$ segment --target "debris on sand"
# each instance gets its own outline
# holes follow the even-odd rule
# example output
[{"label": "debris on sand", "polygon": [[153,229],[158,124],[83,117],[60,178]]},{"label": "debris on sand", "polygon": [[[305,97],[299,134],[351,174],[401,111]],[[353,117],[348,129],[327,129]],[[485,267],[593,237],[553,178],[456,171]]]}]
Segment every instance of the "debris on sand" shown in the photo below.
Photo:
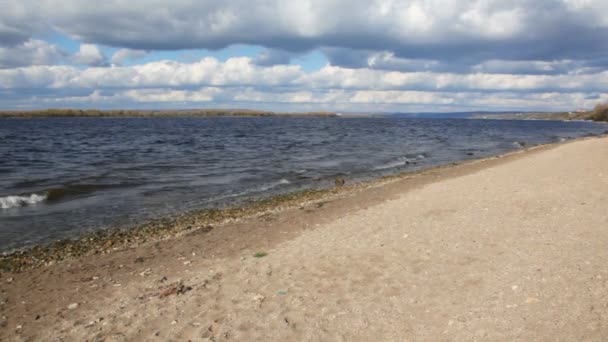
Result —
[{"label": "debris on sand", "polygon": [[192,290],[192,287],[184,285],[182,281],[178,281],[178,282],[173,283],[163,287],[161,287],[161,291],[158,296],[161,298],[164,298],[173,295],[179,295],[184,294],[189,291]]}]

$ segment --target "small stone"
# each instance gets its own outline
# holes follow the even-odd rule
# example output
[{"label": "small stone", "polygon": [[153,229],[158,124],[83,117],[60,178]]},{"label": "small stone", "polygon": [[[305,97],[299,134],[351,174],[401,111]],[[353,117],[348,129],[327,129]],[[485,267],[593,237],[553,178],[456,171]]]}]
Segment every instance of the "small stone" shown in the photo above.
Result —
[{"label": "small stone", "polygon": [[254,301],[263,302],[265,300],[265,296],[259,294],[255,294],[257,295],[253,296],[252,300]]},{"label": "small stone", "polygon": [[144,258],[140,256],[141,257],[137,257],[134,262],[137,263],[142,263],[146,260]]},{"label": "small stone", "polygon": [[277,295],[287,295],[288,291],[286,290],[278,290],[277,293]]},{"label": "small stone", "polygon": [[173,325],[177,324],[177,321],[175,320],[171,322],[171,325]]},{"label": "small stone", "polygon": [[190,265],[191,263],[191,261],[184,261],[183,264],[186,265]]},{"label": "small stone", "polygon": [[79,304],[77,303],[73,303],[67,306],[69,307],[66,307],[70,310],[74,310],[74,309],[78,308]]},{"label": "small stone", "polygon": [[514,291],[516,291],[518,289],[518,285],[512,285],[511,289]]},{"label": "small stone", "polygon": [[15,329],[16,330],[18,331],[22,329],[23,328],[22,325],[17,325]]},{"label": "small stone", "polygon": [[403,237],[405,239],[406,239],[410,236],[408,234],[404,234]]},{"label": "small stone", "polygon": [[535,303],[541,301],[537,298],[531,297],[528,297],[525,302],[528,304]]},{"label": "small stone", "polygon": [[14,280],[14,278],[10,277],[11,278],[7,278],[6,281],[8,283],[12,283]]}]

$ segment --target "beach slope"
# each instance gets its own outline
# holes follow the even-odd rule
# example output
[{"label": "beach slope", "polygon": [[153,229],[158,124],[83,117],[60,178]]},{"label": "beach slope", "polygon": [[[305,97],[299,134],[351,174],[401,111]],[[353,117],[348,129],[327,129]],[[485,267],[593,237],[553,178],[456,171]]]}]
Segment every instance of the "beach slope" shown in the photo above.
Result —
[{"label": "beach slope", "polygon": [[0,279],[0,340],[125,341],[135,340],[296,341],[519,340],[608,341],[608,142],[608,138],[591,138],[448,168],[432,170],[365,189],[349,191],[328,200],[195,232],[184,236],[131,249],[81,258],[19,273],[3,273]]}]

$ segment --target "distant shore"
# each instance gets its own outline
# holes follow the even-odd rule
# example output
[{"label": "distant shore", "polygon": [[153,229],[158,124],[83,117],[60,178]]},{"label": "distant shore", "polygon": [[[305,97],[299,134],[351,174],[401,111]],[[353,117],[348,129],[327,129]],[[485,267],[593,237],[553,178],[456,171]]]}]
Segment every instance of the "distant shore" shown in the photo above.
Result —
[{"label": "distant shore", "polygon": [[0,111],[0,118],[34,118],[57,117],[110,117],[114,118],[127,117],[263,117],[270,116],[293,117],[335,117],[340,116],[336,113],[332,112],[283,112],[263,111],[240,109],[202,109],[180,110],[106,110],[84,109],[45,109],[43,110],[13,111]]}]

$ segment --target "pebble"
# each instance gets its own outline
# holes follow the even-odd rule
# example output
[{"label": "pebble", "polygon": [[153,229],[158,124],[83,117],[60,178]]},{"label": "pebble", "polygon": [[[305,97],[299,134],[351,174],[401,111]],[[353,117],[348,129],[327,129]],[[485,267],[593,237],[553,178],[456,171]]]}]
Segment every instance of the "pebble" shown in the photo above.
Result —
[{"label": "pebble", "polygon": [[518,289],[518,285],[512,285],[511,289],[514,291],[516,291]]},{"label": "pebble", "polygon": [[11,278],[7,278],[6,281],[8,283],[12,283],[14,280],[14,278],[10,277]]},{"label": "pebble", "polygon": [[177,324],[177,321],[175,320],[171,322],[171,325],[173,325]]},{"label": "pebble", "polygon": [[67,306],[69,307],[66,307],[70,310],[72,310],[78,308],[79,304],[77,303],[73,303]]},{"label": "pebble", "polygon": [[403,237],[405,239],[406,239],[410,236],[408,234],[404,234]]},{"label": "pebble", "polygon": [[277,295],[287,295],[288,291],[286,290],[278,290],[277,293]]},{"label": "pebble", "polygon": [[260,302],[264,301],[265,297],[265,296],[258,294],[254,296],[253,296],[252,300],[254,301],[258,301]]}]

